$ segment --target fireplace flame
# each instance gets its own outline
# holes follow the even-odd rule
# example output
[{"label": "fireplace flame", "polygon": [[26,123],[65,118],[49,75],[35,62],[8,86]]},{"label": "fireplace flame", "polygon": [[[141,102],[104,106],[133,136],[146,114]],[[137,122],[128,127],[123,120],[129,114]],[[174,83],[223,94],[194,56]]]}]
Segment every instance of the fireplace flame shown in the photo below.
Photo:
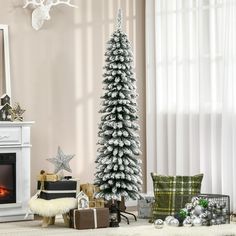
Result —
[{"label": "fireplace flame", "polygon": [[0,198],[6,197],[6,196],[10,194],[10,192],[6,187],[2,186],[0,186]]}]

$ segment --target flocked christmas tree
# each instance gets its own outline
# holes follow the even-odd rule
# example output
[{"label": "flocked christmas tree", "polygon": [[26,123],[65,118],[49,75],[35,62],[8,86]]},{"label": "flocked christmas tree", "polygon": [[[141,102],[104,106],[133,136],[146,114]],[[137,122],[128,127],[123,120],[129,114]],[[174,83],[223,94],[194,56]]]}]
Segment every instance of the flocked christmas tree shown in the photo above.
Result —
[{"label": "flocked christmas tree", "polygon": [[136,98],[137,96],[135,82],[136,82],[133,71],[133,55],[131,50],[131,46],[126,34],[121,30],[122,20],[122,14],[120,9],[117,20],[117,28],[108,42],[107,49],[105,56],[105,70],[103,84],[104,82],[104,94],[102,97],[101,121],[98,134],[99,138],[98,145],[99,143],[98,154],[96,160],[97,166],[97,170],[95,174],[95,184],[100,187],[100,191],[95,197],[103,197],[108,200],[121,200],[122,196],[126,198],[137,199],[141,190],[142,176],[139,156],[140,152],[140,146],[139,137],[137,133],[139,127],[136,122],[138,118],[137,113],[137,107]]}]

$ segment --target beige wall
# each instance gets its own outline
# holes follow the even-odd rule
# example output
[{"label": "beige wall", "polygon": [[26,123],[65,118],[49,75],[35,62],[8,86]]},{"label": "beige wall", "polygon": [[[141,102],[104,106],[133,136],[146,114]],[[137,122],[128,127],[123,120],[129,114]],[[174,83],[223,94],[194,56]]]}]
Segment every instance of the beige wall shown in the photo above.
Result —
[{"label": "beige wall", "polygon": [[32,120],[36,122],[32,129],[32,141],[31,174],[32,194],[35,190],[35,179],[41,169],[53,172],[53,165],[44,159],[55,156],[59,144],[66,154],[76,154],[75,158],[70,162],[74,176],[78,176],[82,182],[93,182],[95,167],[94,161],[96,156],[97,126],[99,119],[100,97],[102,93],[102,68],[104,61],[105,44],[114,28],[114,20],[118,7],[121,6],[124,12],[124,27],[134,48],[136,77],[139,96],[140,133],[142,146],[142,159],[145,160],[145,52],[144,19],[145,5],[144,0],[76,0],[72,1],[78,5],[78,9],[60,6],[54,7],[51,12],[51,20],[46,22],[41,30],[35,31],[31,26],[31,9],[22,9],[23,0],[14,0],[8,1],[0,0],[0,24],[8,24],[10,36],[10,55],[12,86],[12,102],[18,101],[26,109],[25,120]]}]

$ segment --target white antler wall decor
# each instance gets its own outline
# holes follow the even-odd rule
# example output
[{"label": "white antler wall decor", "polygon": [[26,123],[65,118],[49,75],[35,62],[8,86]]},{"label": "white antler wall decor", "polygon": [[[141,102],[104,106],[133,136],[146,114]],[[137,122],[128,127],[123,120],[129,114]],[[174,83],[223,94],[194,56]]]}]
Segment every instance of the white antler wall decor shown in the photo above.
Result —
[{"label": "white antler wall decor", "polygon": [[63,4],[72,7],[77,8],[77,6],[72,4],[70,0],[26,0],[26,2],[24,6],[22,7],[24,8],[29,7],[27,6],[32,5],[34,9],[32,13],[32,26],[35,30],[39,30],[43,25],[45,20],[50,20],[50,16],[49,12],[50,12],[52,6],[57,6],[55,5]]}]

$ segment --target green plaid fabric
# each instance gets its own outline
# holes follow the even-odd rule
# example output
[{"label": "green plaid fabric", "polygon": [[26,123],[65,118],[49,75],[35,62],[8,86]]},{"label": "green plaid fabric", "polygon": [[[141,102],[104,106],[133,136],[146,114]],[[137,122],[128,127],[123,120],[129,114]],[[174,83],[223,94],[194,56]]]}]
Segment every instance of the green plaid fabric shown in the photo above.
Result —
[{"label": "green plaid fabric", "polygon": [[167,216],[171,215],[175,215],[182,208],[183,208],[185,204],[191,200],[192,196],[199,194],[201,190],[201,183],[203,178],[203,174],[192,176],[167,176],[159,175],[155,173],[151,173],[153,181],[155,201],[152,209],[153,215],[153,219],[163,219]]}]

